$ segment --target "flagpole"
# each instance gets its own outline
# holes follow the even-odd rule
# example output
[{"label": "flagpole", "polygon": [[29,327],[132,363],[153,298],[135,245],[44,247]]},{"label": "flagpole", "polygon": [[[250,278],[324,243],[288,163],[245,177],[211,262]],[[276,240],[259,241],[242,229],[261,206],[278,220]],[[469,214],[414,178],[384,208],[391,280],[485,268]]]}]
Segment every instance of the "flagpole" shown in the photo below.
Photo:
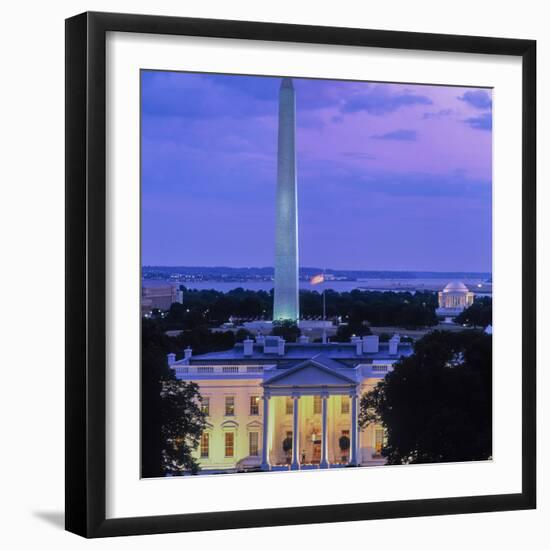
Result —
[{"label": "flagpole", "polygon": [[323,270],[323,283],[322,281],[323,287],[322,297],[323,301],[323,324],[322,343],[326,345],[326,328],[325,324],[326,316],[326,312],[325,291],[325,270]]}]

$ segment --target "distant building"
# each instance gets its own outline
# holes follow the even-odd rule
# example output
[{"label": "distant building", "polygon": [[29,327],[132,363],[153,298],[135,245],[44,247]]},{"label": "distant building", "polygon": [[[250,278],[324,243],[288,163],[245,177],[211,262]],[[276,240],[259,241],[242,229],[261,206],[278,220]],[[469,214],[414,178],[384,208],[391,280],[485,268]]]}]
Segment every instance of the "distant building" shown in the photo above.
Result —
[{"label": "distant building", "polygon": [[393,369],[393,365],[400,357],[412,355],[412,344],[402,342],[397,334],[388,342],[380,343],[377,335],[361,337],[353,337],[351,343],[335,343],[323,344],[309,343],[307,337],[301,336],[298,343],[288,343],[276,336],[258,336],[255,341],[248,339],[229,350],[193,356],[190,347],[185,350],[183,359],[176,361],[174,354],[168,354],[168,362],[178,379],[197,383],[203,399],[203,409],[207,417],[207,425],[195,454],[203,472],[236,471],[250,469],[277,470],[340,467],[350,464],[358,466],[378,465],[386,463],[381,451],[385,443],[385,431],[382,425],[370,425],[364,430],[358,429],[359,400]]},{"label": "distant building", "polygon": [[149,314],[153,309],[157,309],[165,311],[170,309],[172,304],[177,301],[177,291],[175,287],[171,285],[167,285],[165,286],[160,286],[150,287],[142,286],[141,293],[141,311],[142,315]]},{"label": "distant building", "polygon": [[439,307],[436,311],[436,313],[449,319],[461,313],[466,308],[472,305],[474,300],[474,293],[469,290],[464,283],[458,281],[454,281],[447,284],[442,291],[438,291],[438,303]]}]

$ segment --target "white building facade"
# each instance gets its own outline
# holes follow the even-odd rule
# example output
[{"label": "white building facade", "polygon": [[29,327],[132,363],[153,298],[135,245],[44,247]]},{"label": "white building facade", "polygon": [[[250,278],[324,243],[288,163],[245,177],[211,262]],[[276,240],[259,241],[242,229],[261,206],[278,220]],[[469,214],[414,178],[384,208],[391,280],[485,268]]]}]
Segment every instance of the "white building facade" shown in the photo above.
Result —
[{"label": "white building facade", "polygon": [[385,435],[383,427],[372,425],[361,431],[358,420],[360,399],[391,371],[397,359],[412,354],[412,345],[400,342],[398,335],[385,343],[380,343],[377,336],[355,337],[351,343],[309,344],[304,337],[297,344],[289,344],[277,336],[248,340],[230,350],[194,356],[188,348],[182,361],[175,361],[175,355],[169,355],[168,360],[178,379],[198,383],[208,423],[195,454],[203,472],[299,469],[378,465],[386,461],[381,455]]},{"label": "white building facade", "polygon": [[450,317],[458,315],[465,309],[473,304],[475,295],[467,288],[465,284],[459,281],[454,281],[447,284],[442,290],[438,292],[438,303],[439,307],[436,311],[437,314],[447,317]]}]

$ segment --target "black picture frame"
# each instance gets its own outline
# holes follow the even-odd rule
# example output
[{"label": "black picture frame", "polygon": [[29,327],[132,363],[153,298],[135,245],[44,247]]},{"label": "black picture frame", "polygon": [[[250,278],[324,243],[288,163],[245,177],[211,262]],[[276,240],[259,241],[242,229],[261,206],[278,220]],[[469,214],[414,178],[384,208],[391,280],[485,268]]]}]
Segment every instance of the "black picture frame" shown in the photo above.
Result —
[{"label": "black picture frame", "polygon": [[[536,506],[536,398],[535,386],[536,336],[536,63],[536,42],[531,40],[449,35],[203,19],[90,12],[66,19],[66,530],[87,537],[98,537],[331,522],[528,509]],[[106,148],[106,35],[108,31],[281,41],[286,42],[361,46],[517,56],[522,60],[523,119],[522,124],[522,274],[523,278],[522,345],[522,489],[520,493],[480,496],[236,511],[106,519],[106,411]]]}]

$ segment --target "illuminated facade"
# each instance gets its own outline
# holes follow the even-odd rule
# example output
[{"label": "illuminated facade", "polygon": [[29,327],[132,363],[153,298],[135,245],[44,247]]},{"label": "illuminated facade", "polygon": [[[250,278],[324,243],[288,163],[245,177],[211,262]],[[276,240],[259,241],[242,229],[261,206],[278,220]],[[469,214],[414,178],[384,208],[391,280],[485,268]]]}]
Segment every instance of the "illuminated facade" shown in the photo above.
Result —
[{"label": "illuminated facade", "polygon": [[278,162],[276,201],[276,228],[274,290],[274,303],[273,320],[279,320],[287,319],[297,321],[299,317],[298,254],[298,222],[297,199],[295,132],[295,94],[291,79],[283,78],[281,85],[279,99]]},{"label": "illuminated facade", "polygon": [[412,354],[412,346],[395,336],[388,342],[380,343],[377,336],[354,337],[351,343],[310,344],[303,336],[297,344],[286,343],[281,337],[260,337],[254,341],[248,340],[227,351],[194,356],[190,349],[185,350],[185,357],[177,362],[173,353],[167,358],[178,379],[196,382],[200,388],[208,424],[195,455],[203,472],[229,471],[305,469],[384,464],[385,459],[380,455],[384,440],[383,426],[370,426],[362,432],[358,424],[359,402],[362,395],[374,387],[393,367],[398,358]]},{"label": "illuminated facade", "polygon": [[474,293],[469,291],[467,287],[461,282],[449,282],[443,290],[438,292],[438,299],[439,307],[436,313],[447,316],[457,315],[466,308],[472,305],[474,300]]},{"label": "illuminated facade", "polygon": [[177,289],[172,285],[165,285],[159,286],[150,287],[142,286],[141,291],[141,311],[142,315],[150,314],[153,309],[169,310],[172,304],[177,301]]}]

